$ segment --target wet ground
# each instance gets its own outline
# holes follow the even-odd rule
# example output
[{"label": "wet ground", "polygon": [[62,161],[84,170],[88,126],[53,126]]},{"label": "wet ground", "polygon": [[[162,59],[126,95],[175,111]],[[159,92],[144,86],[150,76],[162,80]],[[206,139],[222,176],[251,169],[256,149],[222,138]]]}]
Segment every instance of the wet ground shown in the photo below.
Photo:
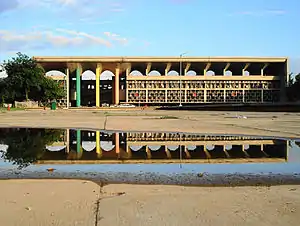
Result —
[{"label": "wet ground", "polygon": [[4,179],[13,178],[59,178],[88,179],[105,183],[171,184],[190,185],[221,185],[300,184],[300,153],[299,140],[274,137],[210,134],[184,133],[120,131],[122,132],[92,130],[64,129],[1,128],[0,133],[0,148],[2,160],[0,162],[0,178]]}]

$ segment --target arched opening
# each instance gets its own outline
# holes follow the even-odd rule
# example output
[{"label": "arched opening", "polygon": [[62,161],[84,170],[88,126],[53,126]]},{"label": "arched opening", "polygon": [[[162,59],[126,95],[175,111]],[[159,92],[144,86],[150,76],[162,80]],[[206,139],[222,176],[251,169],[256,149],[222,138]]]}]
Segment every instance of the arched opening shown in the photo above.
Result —
[{"label": "arched opening", "polygon": [[210,70],[208,71],[207,71],[205,75],[208,76],[215,76],[215,72],[211,70]]},{"label": "arched opening", "polygon": [[144,76],[141,72],[137,70],[133,70],[132,73],[131,71],[129,75],[132,76]]},{"label": "arched opening", "polygon": [[229,151],[230,150],[232,149],[232,145],[225,145],[225,150]]},{"label": "arched opening", "polygon": [[[53,146],[49,145],[45,147],[46,149],[47,150],[53,152],[58,152],[63,150],[67,147],[65,146]],[[0,150],[1,152],[1,147]]]},{"label": "arched opening", "polygon": [[191,151],[196,150],[197,146],[195,145],[189,145],[188,144],[187,149]]},{"label": "arched opening", "polygon": [[177,71],[173,70],[172,70],[168,72],[167,75],[168,76],[179,76],[179,73]]},{"label": "arched opening", "polygon": [[85,71],[82,75],[82,80],[85,81],[92,80],[96,80],[96,76],[95,73],[89,70]]},{"label": "arched opening", "polygon": [[155,151],[154,152],[159,150],[161,147],[162,146],[156,145],[149,145],[148,147],[151,151]]},{"label": "arched opening", "polygon": [[128,147],[130,148],[130,149],[135,152],[140,151],[143,147],[144,146],[132,145]]},{"label": "arched opening", "polygon": [[243,76],[250,76],[250,72],[246,70],[246,72],[245,70]]},{"label": "arched opening", "polygon": [[161,73],[160,72],[156,70],[151,70],[153,71],[149,72],[148,76],[161,76]]},{"label": "arched opening", "polygon": [[112,141],[100,141],[100,146],[103,151],[107,152],[114,151],[112,150],[116,147],[115,146]]},{"label": "arched opening", "polygon": [[244,146],[244,150],[248,150],[250,147],[250,145],[249,144],[245,144]]},{"label": "arched opening", "polygon": [[168,150],[172,151],[176,151],[179,147],[179,145],[169,145],[167,146]]},{"label": "arched opening", "polygon": [[96,104],[96,98],[95,93],[96,95],[96,89],[95,84],[96,76],[94,72],[90,70],[88,70],[84,72],[81,77],[81,105],[84,106],[89,106],[87,107],[95,106]]},{"label": "arched opening", "polygon": [[232,76],[232,71],[228,70],[226,72],[225,70],[224,76]]},{"label": "arched opening", "polygon": [[193,70],[189,70],[186,74],[186,76],[195,76],[198,74]]},{"label": "arched opening", "polygon": [[96,146],[96,142],[94,141],[82,141],[82,147],[84,151],[90,152],[94,150],[95,150]]},{"label": "arched opening", "polygon": [[102,72],[100,76],[100,104],[103,106],[105,106],[113,104],[114,96],[114,88],[115,90],[114,83],[115,76],[114,73],[108,70],[106,70]]},{"label": "arched opening", "polygon": [[206,150],[211,151],[215,149],[215,146],[213,145],[206,145]]},{"label": "arched opening", "polygon": [[66,75],[66,74],[63,73],[63,72],[56,70],[52,70],[45,73],[46,78],[47,77],[51,77],[56,80],[63,80]]},{"label": "arched opening", "polygon": [[[53,70],[46,72],[45,75],[46,78],[50,78],[54,80],[55,82],[59,84],[59,86],[64,88],[66,90],[67,83],[66,82],[66,74],[60,71],[56,70]],[[57,106],[60,107],[64,108],[68,106],[66,105],[69,105],[69,103],[67,103],[67,99],[66,96],[61,99],[56,100],[57,102]],[[38,95],[38,93],[34,94],[37,95]],[[53,100],[48,100],[51,101]]]}]

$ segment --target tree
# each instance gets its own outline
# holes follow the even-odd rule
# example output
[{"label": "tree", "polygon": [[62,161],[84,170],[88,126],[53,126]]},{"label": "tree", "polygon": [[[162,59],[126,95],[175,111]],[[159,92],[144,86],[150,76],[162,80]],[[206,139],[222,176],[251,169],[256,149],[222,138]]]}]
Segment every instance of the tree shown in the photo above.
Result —
[{"label": "tree", "polygon": [[41,101],[44,103],[46,103],[48,100],[59,99],[63,98],[65,95],[65,90],[61,87],[59,83],[56,82],[49,78],[44,77],[44,79],[42,87],[42,92]]},{"label": "tree", "polygon": [[0,93],[3,99],[13,101],[17,100],[18,101],[29,100],[29,99],[37,101],[46,101],[50,99],[58,99],[62,98],[65,94],[63,88],[55,81],[50,78],[45,77],[45,73],[43,69],[39,66],[35,60],[22,53],[17,53],[17,57],[10,60],[4,62],[3,65],[8,77],[3,80],[0,85],[2,91]]},{"label": "tree", "polygon": [[62,134],[63,134],[63,130],[48,129],[20,128],[22,129],[16,128],[10,129],[2,129],[0,136],[0,143],[8,145],[8,149],[4,152],[0,153],[4,159],[18,166],[19,169],[26,167],[35,162],[40,158],[41,158],[46,150],[46,145],[50,145],[54,142],[59,141]]},{"label": "tree", "polygon": [[14,99],[21,99],[25,98],[28,102],[29,98],[30,90],[41,90],[41,81],[43,81],[44,74],[44,70],[38,66],[34,59],[31,58],[26,55],[21,53],[17,53],[17,57],[10,60],[4,62],[4,68],[8,76],[5,80],[6,80],[10,88],[14,90],[19,92],[14,93]]}]

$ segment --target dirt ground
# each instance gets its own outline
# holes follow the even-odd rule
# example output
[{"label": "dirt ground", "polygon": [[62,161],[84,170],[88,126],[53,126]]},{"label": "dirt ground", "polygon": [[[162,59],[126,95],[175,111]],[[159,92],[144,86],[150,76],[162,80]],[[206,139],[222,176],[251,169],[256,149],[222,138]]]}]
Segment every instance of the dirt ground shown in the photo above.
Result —
[{"label": "dirt ground", "polygon": [[124,130],[147,131],[162,131],[212,133],[257,135],[291,137],[300,137],[300,113],[267,113],[244,112],[240,113],[236,112],[213,112],[181,111],[127,110],[121,110],[107,111],[93,109],[95,110],[61,110],[55,111],[45,110],[32,110],[24,111],[0,112],[0,127],[20,126],[31,127],[71,128],[92,129]]},{"label": "dirt ground", "polygon": [[212,188],[206,187],[192,187],[149,185],[107,185],[102,188],[95,183],[89,181],[69,180],[9,180],[0,182],[1,189],[0,198],[0,213],[1,225],[9,226],[20,225],[24,226],[53,225],[58,226],[79,225],[86,226],[105,225],[109,226],[114,225],[126,226],[137,225],[177,226],[186,225],[194,226],[203,225],[275,225],[299,225],[300,197],[300,186],[252,187],[216,187]]}]

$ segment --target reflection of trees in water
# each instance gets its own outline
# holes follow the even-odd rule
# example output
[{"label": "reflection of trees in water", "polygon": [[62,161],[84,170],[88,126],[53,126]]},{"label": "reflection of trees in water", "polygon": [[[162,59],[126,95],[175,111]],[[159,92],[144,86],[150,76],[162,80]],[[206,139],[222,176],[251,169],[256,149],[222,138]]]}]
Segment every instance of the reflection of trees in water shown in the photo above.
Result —
[{"label": "reflection of trees in water", "polygon": [[300,149],[300,141],[296,141],[295,143]]},{"label": "reflection of trees in water", "polygon": [[9,146],[7,151],[1,153],[3,158],[8,161],[16,165],[20,168],[26,167],[33,163],[41,157],[46,149],[45,146],[50,145],[54,142],[60,140],[62,133],[63,135],[63,130],[45,129],[22,129],[16,128],[14,129],[0,129],[0,142]]}]

